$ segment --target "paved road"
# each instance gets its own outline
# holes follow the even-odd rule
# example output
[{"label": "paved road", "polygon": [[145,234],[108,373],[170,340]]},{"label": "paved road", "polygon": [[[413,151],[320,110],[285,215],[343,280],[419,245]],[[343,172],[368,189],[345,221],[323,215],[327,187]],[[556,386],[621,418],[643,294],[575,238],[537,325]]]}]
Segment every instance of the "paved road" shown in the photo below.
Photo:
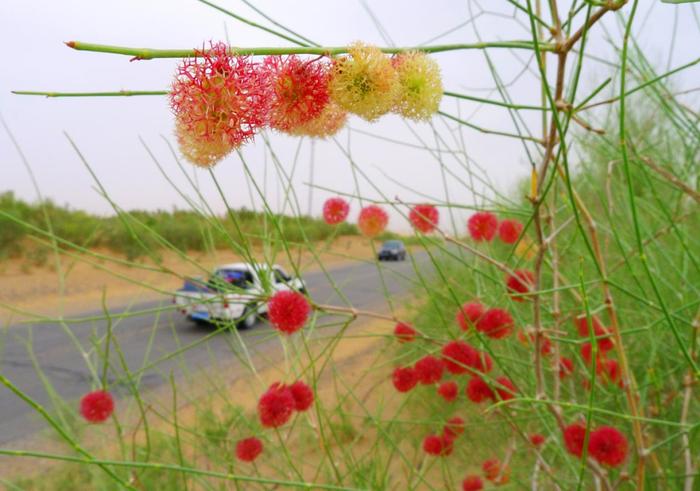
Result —
[{"label": "paved road", "polygon": [[[170,297],[160,301],[144,303],[130,307],[129,312],[113,310],[112,331],[131,372],[140,372],[140,392],[162,385],[171,369],[178,376],[214,365],[220,361],[230,362],[241,349],[236,332],[213,332],[212,328],[195,324],[170,309]],[[69,323],[64,324],[50,323],[11,326],[0,332],[0,372],[33,399],[50,410],[53,406],[51,391],[60,399],[73,402],[90,389],[94,379],[76,343],[86,352],[92,352],[92,364],[96,363],[92,341],[105,335],[107,322],[103,319]],[[361,309],[388,310],[384,287],[392,298],[408,292],[415,277],[414,265],[408,260],[402,263],[381,263],[381,276],[376,264],[357,262],[337,267],[329,271],[332,280],[346,299],[354,306]],[[0,446],[46,427],[34,411],[6,388],[0,384]],[[246,345],[266,354],[269,363],[281,358],[279,345],[267,323],[259,322],[254,328],[239,332]],[[345,305],[333,287],[330,279],[321,271],[304,275],[308,288],[315,302]],[[110,359],[115,369],[108,374],[111,380],[121,379],[124,372],[119,368],[119,362],[113,348]],[[428,264],[427,254],[421,253],[413,258],[423,273],[427,272],[421,265]],[[111,388],[119,397],[127,394],[129,389],[123,384]],[[53,389],[49,390],[37,371],[38,366]],[[105,317],[99,312],[92,312],[77,317]],[[238,362],[237,368],[240,375],[248,372]],[[168,357],[179,350],[179,354]]]}]

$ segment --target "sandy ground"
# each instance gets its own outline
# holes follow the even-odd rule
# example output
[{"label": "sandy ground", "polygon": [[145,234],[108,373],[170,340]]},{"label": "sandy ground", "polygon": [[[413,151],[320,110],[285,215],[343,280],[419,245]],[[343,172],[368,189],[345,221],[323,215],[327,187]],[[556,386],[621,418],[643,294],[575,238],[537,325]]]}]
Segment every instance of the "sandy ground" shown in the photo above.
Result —
[{"label": "sandy ground", "polygon": [[[108,307],[112,308],[155,299],[180,287],[183,276],[205,276],[216,265],[243,260],[240,256],[230,251],[216,251],[210,254],[197,253],[189,254],[186,259],[172,252],[163,252],[160,264],[147,260],[128,265],[123,258],[106,251],[94,251],[94,255],[61,255],[59,268],[55,267],[55,257],[50,257],[46,266],[28,269],[26,261],[18,260],[0,262],[0,326],[37,316],[73,315],[84,312],[101,310],[103,293]],[[252,252],[259,261],[269,260],[291,270],[291,263],[296,264],[302,273],[319,269],[319,258],[326,269],[354,259],[366,260],[372,258],[372,243],[363,237],[346,236],[329,243],[325,242],[315,244],[313,249],[299,246],[292,249],[292,259],[280,251],[275,254],[259,249]]]}]

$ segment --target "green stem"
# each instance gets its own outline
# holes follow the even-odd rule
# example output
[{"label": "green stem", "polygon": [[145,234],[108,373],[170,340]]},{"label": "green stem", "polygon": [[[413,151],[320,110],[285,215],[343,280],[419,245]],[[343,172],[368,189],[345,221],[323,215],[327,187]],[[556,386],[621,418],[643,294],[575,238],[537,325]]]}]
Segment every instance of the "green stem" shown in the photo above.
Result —
[{"label": "green stem", "polygon": [[519,110],[525,110],[548,111],[551,109],[547,107],[528,105],[522,105],[512,104],[505,102],[482,98],[448,91],[442,92],[445,96],[457,98],[492,105]]},{"label": "green stem", "polygon": [[108,92],[55,92],[29,91],[18,90],[16,91],[12,91],[13,94],[20,95],[32,95],[50,97],[84,97],[101,96],[105,97],[116,96],[142,96],[163,95],[167,95],[169,91],[163,90],[157,90],[149,91],[145,90],[137,91],[132,91],[124,90]]},{"label": "green stem", "polygon": [[[131,56],[137,60],[143,60],[159,58],[180,58],[193,57],[207,50],[191,49],[163,49],[137,48],[87,43],[76,41],[70,41],[65,44],[75,50],[117,54]],[[406,47],[379,47],[382,52],[392,54],[415,50],[427,53],[433,53],[462,50],[497,48],[533,50],[533,45],[531,41],[501,41],[459,44],[451,44],[428,46]],[[326,55],[335,55],[347,53],[352,46],[326,47],[302,47],[230,47],[230,53],[241,55],[272,55],[295,54]],[[553,44],[545,44],[540,46],[540,50],[552,51],[556,48]]]},{"label": "green stem", "polygon": [[[219,478],[227,480],[271,484],[291,488],[339,490],[353,490],[357,488],[293,481],[246,476],[181,466],[172,464],[128,461],[120,461],[97,459],[86,459],[74,456],[31,451],[15,450],[0,448],[0,455],[5,455],[19,457],[30,457],[104,466],[108,466],[172,471],[177,472],[183,472],[194,475]],[[129,486],[130,490],[134,488]]]}]

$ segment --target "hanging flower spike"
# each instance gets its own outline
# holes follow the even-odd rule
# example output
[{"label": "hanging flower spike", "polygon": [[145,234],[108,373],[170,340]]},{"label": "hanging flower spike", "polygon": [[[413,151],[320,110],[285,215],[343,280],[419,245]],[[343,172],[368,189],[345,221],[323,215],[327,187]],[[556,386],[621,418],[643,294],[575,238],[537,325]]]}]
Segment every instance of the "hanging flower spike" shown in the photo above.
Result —
[{"label": "hanging flower spike", "polygon": [[[269,96],[269,86],[265,75],[249,57],[231,55],[227,46],[223,43],[212,43],[210,49],[198,51],[194,58],[183,60],[179,66],[170,93],[170,104],[178,122],[182,126],[181,133],[186,136],[191,146],[194,141],[198,150],[195,155],[220,155],[223,144],[234,150],[251,139],[255,133],[266,121]],[[202,149],[207,145],[214,145],[210,152]],[[198,159],[201,163],[207,159]]]},{"label": "hanging flower spike", "polygon": [[522,232],[523,228],[523,224],[516,220],[510,219],[505,219],[499,224],[498,234],[501,241],[507,244],[514,244]]},{"label": "hanging flower spike", "polygon": [[358,227],[363,235],[370,238],[375,237],[382,233],[386,229],[389,218],[387,213],[383,209],[376,205],[369,205],[361,209],[358,221]]},{"label": "hanging flower spike", "polygon": [[274,294],[268,303],[268,318],[273,327],[286,334],[293,334],[303,327],[308,318],[311,308],[307,300],[301,293],[285,290]]},{"label": "hanging flower spike", "polygon": [[195,134],[190,132],[184,123],[177,119],[175,133],[180,151],[185,158],[191,163],[204,168],[212,167],[228,155],[233,149],[231,145],[226,142],[223,135],[212,135],[211,139],[207,140],[199,137]]},{"label": "hanging flower spike", "polygon": [[411,342],[415,339],[417,333],[415,329],[411,326],[402,322],[396,324],[394,330],[394,334],[398,341],[402,343]]},{"label": "hanging flower spike", "polygon": [[500,339],[510,335],[514,326],[514,321],[511,315],[506,310],[498,308],[490,308],[480,318],[476,325],[477,330],[483,333],[487,336],[493,339]]},{"label": "hanging flower spike", "polygon": [[506,280],[506,286],[513,300],[519,302],[523,302],[524,300],[523,294],[530,292],[534,285],[535,280],[534,275],[531,271],[523,270],[516,270],[513,274],[508,276]]},{"label": "hanging flower spike", "polygon": [[331,97],[340,107],[369,121],[373,121],[391,110],[399,92],[398,76],[390,60],[379,48],[355,42],[348,50],[348,55],[336,58],[333,63],[330,84]]},{"label": "hanging flower spike", "polygon": [[409,214],[409,219],[414,229],[425,234],[427,234],[435,230],[439,221],[439,214],[438,210],[435,206],[427,204],[421,204],[413,207]]},{"label": "hanging flower spike", "polygon": [[270,84],[271,97],[269,103],[268,122],[271,127],[280,131],[287,132],[308,123],[321,115],[329,100],[328,82],[329,78],[329,66],[327,62],[322,60],[303,60],[294,54],[289,56],[267,56],[263,63],[263,69],[266,73]]},{"label": "hanging flower spike", "polygon": [[259,399],[258,408],[259,419],[262,425],[269,428],[276,428],[285,424],[291,417],[295,408],[296,402],[292,393],[287,386],[279,383],[274,383],[268,389]]},{"label": "hanging flower spike", "polygon": [[326,223],[330,225],[336,225],[345,221],[349,213],[350,207],[346,200],[340,197],[333,197],[326,200],[323,207],[323,216]]},{"label": "hanging flower spike", "polygon": [[498,220],[496,216],[489,212],[477,212],[468,219],[467,225],[468,231],[472,239],[478,242],[483,241],[491,241],[495,237],[498,227]]},{"label": "hanging flower spike", "polygon": [[109,392],[102,390],[95,390],[84,395],[80,402],[80,413],[89,423],[101,423],[107,420],[113,412],[114,408],[114,400]]},{"label": "hanging flower spike", "polygon": [[471,328],[475,328],[477,323],[483,315],[486,309],[480,302],[474,301],[463,303],[456,315],[456,320],[462,330],[467,331]]},{"label": "hanging flower spike", "polygon": [[590,455],[596,460],[603,465],[611,467],[618,467],[625,461],[628,451],[628,443],[626,437],[618,430],[612,427],[606,426],[602,426],[590,433],[588,446]]},{"label": "hanging flower spike", "polygon": [[257,437],[250,437],[245,439],[244,439],[237,442],[235,451],[238,459],[244,462],[252,462],[263,452],[263,444]]},{"label": "hanging flower spike", "polygon": [[412,51],[398,54],[391,60],[397,73],[400,88],[394,110],[398,113],[407,118],[419,121],[429,120],[438,110],[443,94],[443,89],[439,65],[423,52]]},{"label": "hanging flower spike", "polygon": [[330,101],[325,107],[319,116],[303,124],[289,130],[288,133],[295,136],[306,136],[316,138],[326,138],[335,135],[344,127],[347,120],[347,112],[341,108],[335,102]]},{"label": "hanging flower spike", "polygon": [[574,361],[569,358],[561,357],[559,361],[559,379],[563,379],[573,373],[574,367]]}]

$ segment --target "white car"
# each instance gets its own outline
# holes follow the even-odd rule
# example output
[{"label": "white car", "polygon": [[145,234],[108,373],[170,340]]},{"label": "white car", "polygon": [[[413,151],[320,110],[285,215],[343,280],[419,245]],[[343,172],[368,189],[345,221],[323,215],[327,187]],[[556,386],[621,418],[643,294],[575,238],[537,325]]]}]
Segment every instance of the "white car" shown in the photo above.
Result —
[{"label": "white car", "polygon": [[293,290],[305,294],[306,286],[300,278],[292,277],[281,267],[277,265],[242,263],[232,263],[217,267],[208,280],[198,279],[186,279],[183,288],[175,292],[173,301],[180,313],[197,322],[235,321],[240,328],[250,328],[254,326],[258,316],[267,313],[268,307],[266,299],[277,291],[284,290]]}]

